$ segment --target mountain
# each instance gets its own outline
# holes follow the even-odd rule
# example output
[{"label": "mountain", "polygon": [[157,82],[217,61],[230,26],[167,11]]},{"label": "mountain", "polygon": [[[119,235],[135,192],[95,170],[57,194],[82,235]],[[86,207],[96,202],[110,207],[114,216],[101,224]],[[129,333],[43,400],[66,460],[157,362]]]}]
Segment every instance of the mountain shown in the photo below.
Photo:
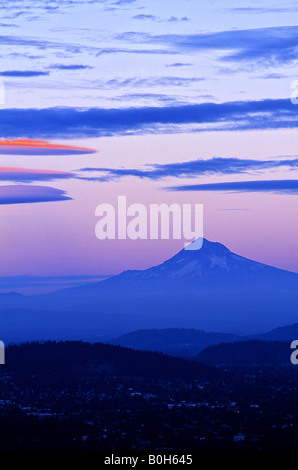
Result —
[{"label": "mountain", "polygon": [[70,339],[80,337],[94,341],[103,338],[112,338],[138,329],[191,328],[239,334],[255,334],[290,323],[296,323],[298,316],[298,274],[285,271],[252,261],[233,253],[222,244],[204,240],[203,247],[199,250],[182,250],[170,259],[159,265],[142,271],[128,271],[100,282],[37,296],[0,295],[1,314],[0,338],[16,341],[23,340],[34,331],[34,337],[42,339]]},{"label": "mountain", "polygon": [[291,350],[288,342],[276,341],[271,341],[249,340],[250,341],[245,341],[221,344],[210,346],[199,353],[197,357],[198,361],[202,362],[209,365],[218,366],[239,366],[243,367],[250,366],[268,366],[272,367],[285,366],[291,366],[290,358],[292,350]]},{"label": "mountain", "polygon": [[110,344],[119,345],[139,350],[158,351],[162,352],[166,354],[181,357],[194,357],[202,350],[210,345],[239,340],[239,336],[231,334],[208,332],[203,330],[187,329],[157,329],[139,330],[131,332],[109,341]]}]

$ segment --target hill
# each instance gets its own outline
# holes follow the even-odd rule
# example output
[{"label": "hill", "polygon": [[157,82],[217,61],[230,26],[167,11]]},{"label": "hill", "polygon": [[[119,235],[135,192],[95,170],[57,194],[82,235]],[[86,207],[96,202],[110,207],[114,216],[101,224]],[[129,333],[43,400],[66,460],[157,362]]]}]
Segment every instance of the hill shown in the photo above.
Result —
[{"label": "hill", "polygon": [[11,346],[6,349],[6,371],[15,371],[19,375],[24,375],[31,377],[33,373],[41,376],[58,375],[61,380],[69,375],[84,376],[93,375],[130,376],[176,378],[194,377],[199,378],[212,378],[221,376],[221,372],[214,368],[192,361],[167,356],[161,353],[153,352],[136,351],[123,347],[98,343],[91,344],[79,341],[70,341],[68,342],[47,342],[42,344],[37,342]]},{"label": "hill", "polygon": [[204,330],[186,329],[157,329],[139,330],[131,332],[109,341],[109,343],[128,347],[141,350],[160,351],[173,356],[190,357],[194,357],[203,349],[210,345],[226,342],[231,342],[239,339],[239,336],[230,334],[211,332],[205,332]]},{"label": "hill", "polygon": [[215,366],[278,366],[284,365],[291,366],[290,357],[292,351],[288,342],[274,341],[247,340],[249,341],[244,341],[214,345],[208,347],[199,353],[197,357],[198,361]]},{"label": "hill", "polygon": [[276,328],[267,332],[263,334],[257,335],[254,336],[254,339],[259,339],[265,341],[286,341],[290,342],[296,339],[298,339],[298,323],[294,324]]}]

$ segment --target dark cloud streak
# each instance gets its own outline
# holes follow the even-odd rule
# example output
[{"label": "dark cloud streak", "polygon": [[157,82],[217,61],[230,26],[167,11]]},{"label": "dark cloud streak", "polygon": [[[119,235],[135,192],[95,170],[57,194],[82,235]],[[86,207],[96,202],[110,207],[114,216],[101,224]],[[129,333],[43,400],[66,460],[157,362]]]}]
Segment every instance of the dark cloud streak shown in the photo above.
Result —
[{"label": "dark cloud streak", "polygon": [[0,71],[0,76],[5,77],[24,78],[29,78],[43,76],[47,76],[51,73],[43,71],[34,71],[26,70],[22,71],[18,70],[12,70],[10,71]]},{"label": "dark cloud streak", "polygon": [[262,181],[245,181],[229,182],[213,183],[192,185],[178,186],[163,188],[169,191],[200,191],[233,192],[237,193],[248,192],[261,192],[270,193],[287,194],[298,195],[298,180],[264,180]]},{"label": "dark cloud streak", "polygon": [[[95,172],[102,173],[105,175],[97,177],[99,181],[103,180],[106,181],[131,176],[153,180],[158,180],[168,178],[193,177],[204,175],[227,174],[236,174],[247,173],[251,171],[261,171],[285,168],[298,170],[298,158],[280,160],[274,159],[263,161],[264,160],[231,158],[227,158],[213,157],[215,158],[205,160],[199,159],[181,163],[161,164],[152,165],[143,169],[103,168],[83,168],[77,171],[94,173]],[[84,179],[96,180],[96,177],[89,176]]]},{"label": "dark cloud streak", "polygon": [[246,101],[219,103],[205,103],[189,105],[153,107],[112,108],[108,109],[96,108],[83,108],[59,107],[40,109],[0,109],[0,136],[5,137],[56,138],[85,137],[134,134],[139,133],[165,133],[178,132],[181,125],[184,132],[219,130],[284,129],[298,127],[298,108],[291,103],[290,99],[280,99],[272,100],[268,99],[259,101]]},{"label": "dark cloud streak", "polygon": [[237,62],[248,61],[257,61],[264,65],[269,64],[282,64],[295,61],[297,60],[298,41],[298,26],[285,26],[281,27],[273,27],[242,30],[219,31],[219,32],[200,34],[177,34],[155,35],[147,33],[141,33],[129,32],[120,34],[116,37],[120,40],[128,41],[132,43],[162,45],[177,51],[183,52],[216,50],[224,53],[220,60]]}]

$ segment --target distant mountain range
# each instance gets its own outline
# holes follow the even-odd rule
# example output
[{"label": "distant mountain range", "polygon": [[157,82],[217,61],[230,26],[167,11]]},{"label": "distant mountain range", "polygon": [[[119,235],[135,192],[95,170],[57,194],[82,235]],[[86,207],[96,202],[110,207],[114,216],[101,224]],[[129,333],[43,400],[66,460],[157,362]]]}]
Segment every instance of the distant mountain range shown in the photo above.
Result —
[{"label": "distant mountain range", "polygon": [[283,325],[298,322],[298,274],[285,271],[252,261],[233,253],[222,244],[204,240],[203,247],[199,250],[182,250],[170,259],[159,265],[142,271],[128,271],[100,282],[73,288],[61,290],[50,294],[27,296],[14,293],[0,295],[1,315],[0,338],[6,341],[20,341],[36,339],[82,339],[94,341],[116,337],[137,329],[168,328],[180,328],[206,330],[237,334],[255,334]]},{"label": "distant mountain range", "polygon": [[125,346],[137,350],[159,351],[170,355],[182,357],[195,357],[202,350],[211,345],[228,342],[238,341],[242,338],[236,335],[225,333],[207,332],[202,330],[188,329],[149,329],[147,330],[139,330],[131,332],[109,341],[110,344]]},{"label": "distant mountain range", "polygon": [[196,357],[201,351],[210,346],[226,343],[249,341],[268,342],[282,342],[287,344],[286,348],[289,349],[289,345],[293,340],[298,339],[298,323],[291,325],[277,328],[263,334],[247,336],[242,336],[225,333],[207,332],[203,330],[187,329],[156,329],[140,330],[134,331],[113,339],[108,343],[140,350],[159,351],[171,355],[181,357]]}]

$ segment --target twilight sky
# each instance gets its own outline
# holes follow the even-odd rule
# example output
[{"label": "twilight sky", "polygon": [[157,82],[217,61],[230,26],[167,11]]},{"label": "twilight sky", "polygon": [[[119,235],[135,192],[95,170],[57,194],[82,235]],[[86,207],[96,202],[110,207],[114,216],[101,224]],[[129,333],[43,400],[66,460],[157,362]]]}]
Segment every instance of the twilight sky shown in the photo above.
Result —
[{"label": "twilight sky", "polygon": [[183,240],[100,241],[95,236],[95,207],[102,202],[116,204],[118,195],[126,195],[128,203],[204,203],[204,234],[209,240],[221,242],[239,254],[261,262],[298,272],[298,222],[297,212],[298,190],[298,154],[297,143],[298,107],[290,99],[298,86],[298,2],[247,1],[149,0],[99,0],[71,1],[11,0],[1,1],[0,36],[1,59],[0,72],[0,244],[1,250],[0,291],[40,292],[101,278],[128,269],[142,269],[165,260],[183,247]]}]

